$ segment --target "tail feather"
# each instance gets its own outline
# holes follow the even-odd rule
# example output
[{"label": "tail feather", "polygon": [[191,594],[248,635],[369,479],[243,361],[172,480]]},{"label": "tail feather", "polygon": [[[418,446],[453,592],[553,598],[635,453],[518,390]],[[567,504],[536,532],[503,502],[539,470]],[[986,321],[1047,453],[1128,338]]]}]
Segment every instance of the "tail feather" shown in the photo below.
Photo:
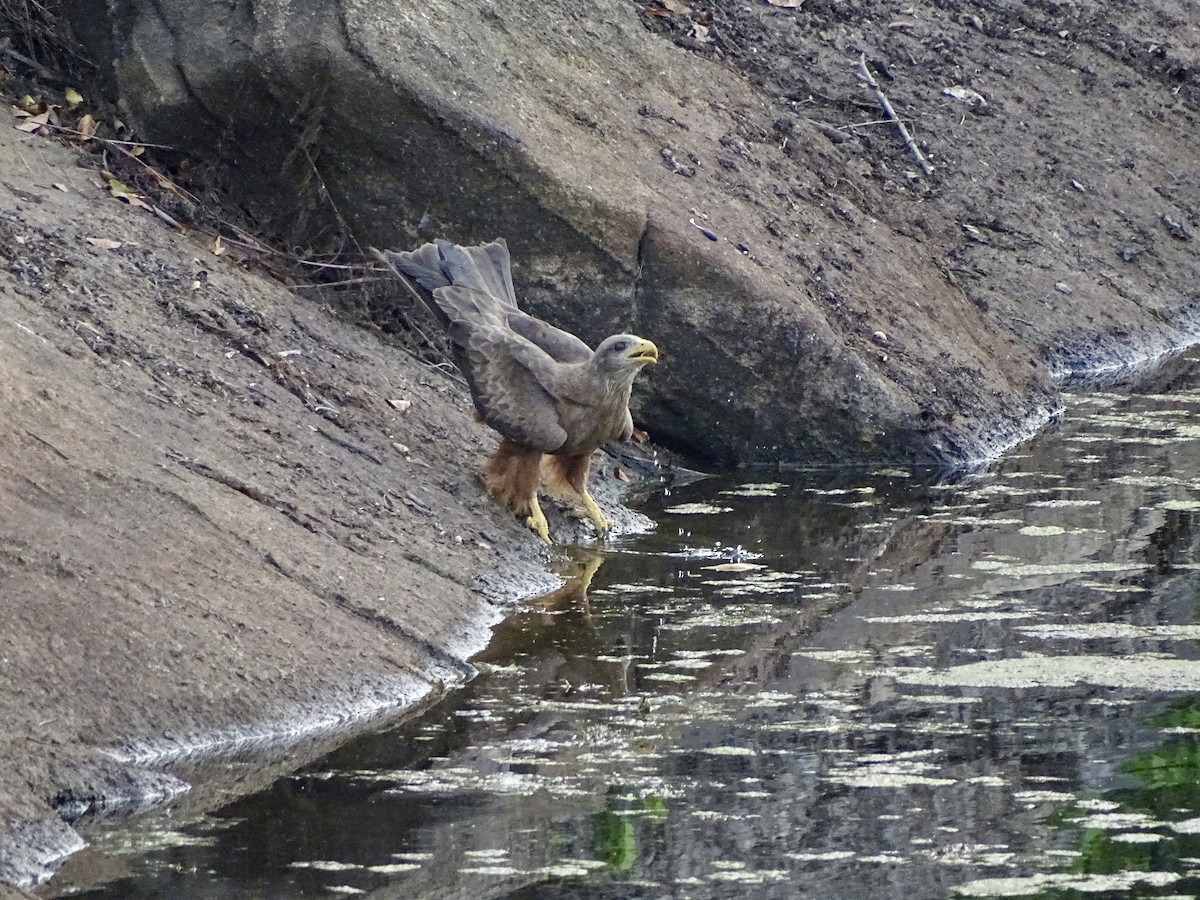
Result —
[{"label": "tail feather", "polygon": [[470,247],[462,247],[442,239],[423,245],[415,250],[400,252],[374,250],[375,255],[386,263],[412,287],[414,283],[423,290],[414,290],[446,329],[450,326],[451,318],[434,297],[439,288],[458,286],[475,291],[496,302],[497,312],[517,312],[509,255],[506,243],[501,237],[489,243]]},{"label": "tail feather", "polygon": [[478,290],[492,297],[515,307],[516,302],[511,273],[510,259],[506,243],[502,238],[484,245],[469,247],[461,247],[448,241],[439,239],[435,245],[440,258],[440,272],[450,283]]},{"label": "tail feather", "polygon": [[431,292],[437,288],[451,285],[451,281],[442,270],[439,249],[436,245],[427,243],[416,250],[403,252],[384,251],[381,255],[396,271],[413,279],[422,287]]}]

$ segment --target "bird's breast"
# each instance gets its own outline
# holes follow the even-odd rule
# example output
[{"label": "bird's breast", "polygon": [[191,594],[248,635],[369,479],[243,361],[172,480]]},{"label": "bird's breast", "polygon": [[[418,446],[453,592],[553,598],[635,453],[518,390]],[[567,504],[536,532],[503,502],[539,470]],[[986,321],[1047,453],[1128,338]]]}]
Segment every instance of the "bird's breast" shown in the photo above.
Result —
[{"label": "bird's breast", "polygon": [[624,427],[627,403],[623,402],[616,405],[594,406],[581,406],[573,403],[559,408],[560,420],[567,434],[567,441],[559,452],[565,454],[589,453],[601,444],[619,437]]}]

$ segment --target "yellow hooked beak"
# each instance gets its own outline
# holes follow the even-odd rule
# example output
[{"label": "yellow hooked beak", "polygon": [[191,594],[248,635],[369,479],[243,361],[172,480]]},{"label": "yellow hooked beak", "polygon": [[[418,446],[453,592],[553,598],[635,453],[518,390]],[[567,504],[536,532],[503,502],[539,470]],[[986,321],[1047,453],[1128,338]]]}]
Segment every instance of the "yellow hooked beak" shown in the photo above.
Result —
[{"label": "yellow hooked beak", "polygon": [[644,365],[657,362],[659,358],[659,352],[657,346],[651,341],[643,339],[633,345],[626,357],[631,361],[640,365]]}]

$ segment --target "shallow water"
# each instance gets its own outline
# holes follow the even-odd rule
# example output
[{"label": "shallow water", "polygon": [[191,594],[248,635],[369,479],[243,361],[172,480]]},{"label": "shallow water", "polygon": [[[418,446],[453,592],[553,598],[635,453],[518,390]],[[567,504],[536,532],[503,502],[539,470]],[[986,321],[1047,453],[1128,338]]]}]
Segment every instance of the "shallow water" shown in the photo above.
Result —
[{"label": "shallow water", "polygon": [[1200,422],[1200,362],[1182,358],[1142,393],[1100,392],[1073,399],[1061,425],[987,471],[957,476],[901,469],[759,474],[700,482],[653,499],[646,511],[660,523],[655,534],[615,540],[602,553],[574,550],[575,582],[501,628],[476,681],[414,722],[357,741],[265,791],[177,831],[163,817],[95,836],[108,883],[75,895],[124,898],[175,897],[688,897],[925,898],[963,896],[1189,897],[1200,893]]}]

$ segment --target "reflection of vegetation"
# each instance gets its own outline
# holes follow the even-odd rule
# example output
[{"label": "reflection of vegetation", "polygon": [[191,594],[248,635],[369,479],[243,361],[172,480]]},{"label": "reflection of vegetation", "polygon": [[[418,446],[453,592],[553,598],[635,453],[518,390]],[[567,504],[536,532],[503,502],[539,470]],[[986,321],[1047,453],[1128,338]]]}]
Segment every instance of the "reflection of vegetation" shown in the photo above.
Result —
[{"label": "reflection of vegetation", "polygon": [[657,822],[662,822],[666,820],[668,812],[667,804],[663,798],[655,796],[648,796],[642,799],[642,804],[646,811],[647,817]]},{"label": "reflection of vegetation", "polygon": [[607,810],[594,815],[594,837],[597,856],[606,863],[611,870],[619,872],[629,871],[637,861],[637,837],[634,822],[628,817]]},{"label": "reflection of vegetation", "polygon": [[[1085,828],[1080,840],[1080,856],[1072,868],[1074,872],[1100,875],[1134,871],[1186,873],[1192,869],[1191,861],[1200,855],[1200,834],[1182,833],[1171,828],[1171,823],[1200,818],[1200,743],[1195,735],[1171,735],[1158,747],[1130,758],[1121,767],[1121,771],[1135,778],[1136,786],[1109,791],[1102,799],[1113,804],[1111,811],[1100,815],[1133,816],[1124,827],[1090,828],[1086,824],[1095,811],[1072,807],[1054,818],[1065,825],[1078,820]],[[1170,709],[1151,718],[1147,724],[1159,728],[1200,728],[1200,694],[1182,699]],[[1120,839],[1121,832],[1155,833],[1159,839],[1132,842]],[[1168,893],[1179,894],[1181,888],[1194,887],[1189,878],[1171,885]],[[1147,888],[1134,890],[1133,895],[1153,895],[1157,891]],[[1072,896],[1075,892],[1055,892],[1054,896]]]},{"label": "reflection of vegetation", "polygon": [[1189,696],[1180,701],[1170,709],[1150,718],[1149,724],[1162,728],[1195,728],[1200,729],[1200,701],[1194,696]]},{"label": "reflection of vegetation", "polygon": [[609,808],[593,816],[593,834],[597,857],[606,863],[610,872],[624,872],[633,868],[639,857],[638,821],[661,823],[666,820],[668,808],[664,799],[656,796],[634,797],[610,792],[608,800]]},{"label": "reflection of vegetation", "polygon": [[1188,736],[1171,742],[1153,751],[1135,757],[1123,766],[1123,770],[1135,775],[1143,784],[1144,788],[1158,791],[1169,790],[1181,796],[1172,796],[1169,808],[1184,806],[1195,809],[1200,803],[1200,747],[1192,737]]},{"label": "reflection of vegetation", "polygon": [[1085,832],[1080,845],[1081,856],[1074,866],[1073,871],[1090,874],[1114,874],[1127,871],[1173,871],[1171,860],[1160,860],[1162,846],[1166,841],[1151,843],[1129,843],[1113,840],[1113,831],[1100,829],[1090,829]]},{"label": "reflection of vegetation", "polygon": [[[1200,816],[1200,733],[1172,735],[1159,747],[1131,758],[1120,768],[1137,779],[1140,787],[1115,792],[1112,799],[1121,803],[1123,807],[1147,813],[1165,821]],[[1151,718],[1149,724],[1158,728],[1200,728],[1200,695],[1193,695],[1180,700],[1169,709]]]}]

